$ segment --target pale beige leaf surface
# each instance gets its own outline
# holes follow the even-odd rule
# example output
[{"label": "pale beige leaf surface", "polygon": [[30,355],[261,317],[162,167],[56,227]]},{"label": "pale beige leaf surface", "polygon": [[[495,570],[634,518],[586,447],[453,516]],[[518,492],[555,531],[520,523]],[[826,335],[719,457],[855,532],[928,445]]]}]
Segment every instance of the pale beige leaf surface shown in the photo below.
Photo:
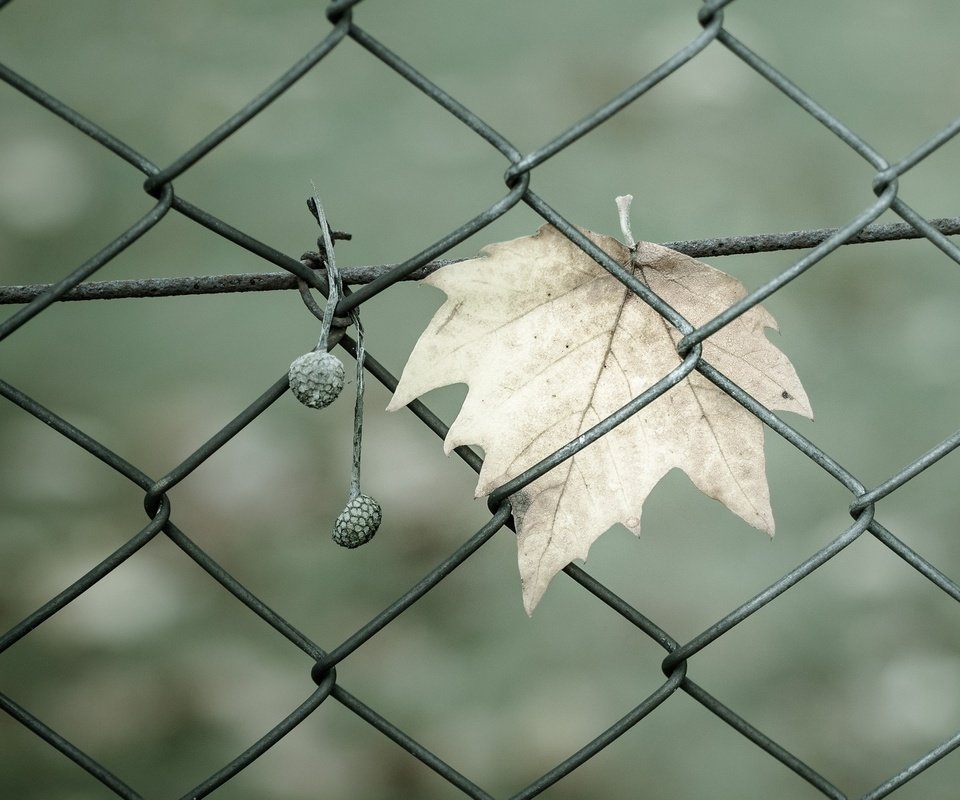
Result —
[{"label": "pale beige leaf surface", "polygon": [[[444,442],[446,452],[462,444],[479,444],[486,454],[476,493],[484,496],[586,431],[666,375],[681,362],[675,348],[680,335],[651,308],[551,226],[543,226],[535,235],[485,247],[477,259],[444,267],[423,280],[448,295],[410,356],[388,410],[395,410],[438,386],[466,382],[470,391]],[[672,468],[681,468],[702,492],[718,500],[750,524],[772,535],[774,524],[765,472],[762,423],[711,383],[695,372],[597,441],[512,496],[525,608],[531,613],[554,576],[573,560],[586,558],[590,545],[616,522],[639,534],[643,502],[656,483]],[[790,362],[764,335],[764,328],[777,328],[774,320],[762,307],[755,307],[703,342],[703,358],[769,408],[812,416],[808,399]],[[634,253],[611,237],[585,232],[594,242],[646,284],[695,326],[707,322],[746,293],[741,283],[725,273],[662,246],[640,241]]]}]

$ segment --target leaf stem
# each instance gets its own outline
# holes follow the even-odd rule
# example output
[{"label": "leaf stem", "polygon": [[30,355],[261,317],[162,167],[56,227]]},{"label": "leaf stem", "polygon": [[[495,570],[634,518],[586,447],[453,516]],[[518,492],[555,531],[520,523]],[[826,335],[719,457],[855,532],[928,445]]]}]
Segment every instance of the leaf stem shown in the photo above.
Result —
[{"label": "leaf stem", "polygon": [[633,195],[627,195],[619,196],[615,198],[618,209],[619,223],[624,239],[624,244],[631,250],[636,249],[636,241],[633,236],[631,228],[630,215],[630,210],[633,199]]}]

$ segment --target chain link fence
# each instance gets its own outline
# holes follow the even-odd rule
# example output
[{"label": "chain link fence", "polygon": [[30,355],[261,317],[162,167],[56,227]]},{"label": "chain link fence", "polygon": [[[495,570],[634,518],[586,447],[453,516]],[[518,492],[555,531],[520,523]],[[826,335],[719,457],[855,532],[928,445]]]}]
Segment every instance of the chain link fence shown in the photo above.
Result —
[{"label": "chain link fence", "polygon": [[[538,171],[627,108],[642,105],[654,90],[670,93],[671,82],[706,51],[724,49],[770,85],[804,118],[816,122],[824,148],[839,143],[868,165],[874,198],[835,228],[667,242],[669,246],[699,258],[802,250],[725,313],[697,329],[679,320],[682,353],[696,353],[700,342],[848,245],[918,239],[910,258],[936,261],[938,270],[960,264],[960,250],[949,237],[960,232],[960,217],[930,217],[915,210],[899,184],[960,130],[960,117],[923,139],[899,160],[884,155],[774,66],[775,56],[734,35],[738,1],[716,0],[690,9],[688,42],[625,90],[596,96],[596,111],[525,152],[437,81],[416,69],[416,49],[369,32],[381,6],[356,1],[332,3],[325,9],[330,31],[265,91],[165,165],[153,162],[136,145],[97,124],[97,117],[44,89],[44,81],[0,63],[0,77],[10,87],[146,176],[143,186],[153,205],[118,236],[103,240],[96,253],[64,269],[59,281],[0,286],[0,300],[17,308],[0,323],[0,338],[8,352],[17,348],[19,337],[68,301],[245,292],[295,292],[299,280],[325,294],[324,280],[308,261],[292,257],[211,212],[178,191],[178,184],[245,126],[254,122],[307,75],[347,83],[352,77],[338,70],[336,55],[341,48],[361,49],[378,73],[399,75],[500,156],[505,188],[495,202],[397,265],[343,268],[344,280],[353,289],[336,307],[339,314],[363,308],[368,324],[382,307],[371,302],[438,267],[458,245],[524,205],[585,249],[590,246],[568,218],[532,187]],[[396,599],[341,636],[312,636],[288,620],[283,604],[262,599],[202,546],[190,526],[178,524],[173,489],[195,480],[203,465],[237,436],[262,423],[259,418],[288,393],[286,372],[162,476],[152,475],[88,431],[100,427],[62,415],[61,393],[46,391],[42,399],[3,377],[0,389],[13,414],[43,424],[142,491],[147,521],[116,549],[25,616],[3,611],[0,666],[62,611],[115,573],[129,569],[154,540],[166,538],[230,595],[231,602],[283,637],[280,646],[305,655],[296,709],[271,708],[277,722],[250,737],[252,744],[226,763],[218,763],[181,797],[231,796],[241,771],[253,770],[304,721],[324,717],[333,706],[351,713],[394,743],[407,771],[419,762],[438,776],[435,796],[491,798],[498,776],[461,770],[434,735],[429,746],[415,729],[399,724],[389,703],[349,690],[352,658],[373,644],[408,608],[412,614],[429,594],[490,543],[510,538],[510,498],[495,495],[488,520],[464,537],[459,529],[449,533],[450,549],[429,570],[414,577]],[[960,445],[960,432],[912,448],[909,461],[872,484],[858,477],[812,438],[764,408],[699,356],[692,367],[733,397],[804,458],[802,468],[828,475],[851,519],[793,568],[740,604],[717,610],[715,623],[684,637],[576,564],[565,569],[567,578],[621,622],[617,636],[648,640],[663,652],[657,685],[624,708],[620,717],[540,773],[504,793],[515,799],[561,795],[567,785],[581,797],[596,791],[573,782],[577,770],[618,742],[630,760],[644,758],[627,735],[656,719],[655,710],[689,696],[725,726],[726,735],[748,741],[786,776],[791,772],[803,780],[806,796],[849,797],[851,790],[822,767],[793,750],[788,737],[770,735],[759,722],[712,690],[709,669],[692,678],[696,661],[746,620],[815,573],[860,538],[890,551],[952,603],[943,625],[956,626],[960,586],[949,576],[953,563],[934,564],[899,536],[894,523],[884,519],[884,501]],[[268,269],[243,274],[101,280],[97,272],[179,215],[261,260]],[[156,797],[154,786],[123,778],[125,766],[91,754],[83,735],[65,734],[18,693],[17,672],[4,678],[0,704],[7,715],[75,765],[78,783],[84,771],[99,783],[87,796]],[[871,788],[858,796],[879,799],[905,786],[960,746],[960,732],[945,735],[921,754],[874,766]],[[377,338],[372,336],[365,364],[369,375],[391,391],[398,379],[377,357]],[[428,405],[414,401],[409,409],[432,432],[443,438],[447,425]],[[697,756],[678,741],[668,773],[681,773]],[[44,657],[43,668],[70,682],[70,664],[59,662],[55,649]],[[477,452],[461,446],[455,453],[476,472],[483,461]],[[39,772],[28,781],[36,797],[49,797],[45,773]],[[484,734],[462,728],[454,736],[479,748]],[[632,787],[612,796],[661,796],[651,787]],[[343,225],[335,201],[319,187],[335,225]],[[349,158],[350,142],[338,141],[329,158]],[[328,797],[321,773],[306,796]],[[667,318],[671,312],[655,295],[647,301]],[[128,735],[134,739],[155,720],[142,719]],[[388,572],[390,564],[366,561],[366,570]],[[737,796],[756,796],[746,776]],[[5,796],[27,796],[22,786],[4,788]],[[947,629],[940,634],[947,649],[957,644]],[[355,340],[346,335],[340,344],[355,355]],[[349,729],[350,721],[335,712],[329,718]],[[7,562],[3,568],[9,576],[25,565]],[[354,765],[354,770],[378,770],[377,762]],[[546,458],[530,479],[553,466]],[[956,362],[941,361],[940,369],[956,371]],[[900,221],[877,222],[888,211]],[[5,443],[4,461],[17,458]],[[324,433],[346,440],[341,428]],[[448,707],[454,728],[459,709]],[[197,763],[209,764],[198,745]],[[949,536],[949,527],[928,536]],[[579,647],[571,629],[569,648]]]}]

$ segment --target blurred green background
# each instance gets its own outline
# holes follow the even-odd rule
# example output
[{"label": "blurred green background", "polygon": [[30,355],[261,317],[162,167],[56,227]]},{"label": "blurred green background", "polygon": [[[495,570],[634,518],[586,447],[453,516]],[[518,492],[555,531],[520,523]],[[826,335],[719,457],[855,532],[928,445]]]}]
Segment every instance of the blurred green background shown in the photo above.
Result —
[{"label": "blurred green background", "polygon": [[[309,660],[230,597],[162,537],[0,658],[0,689],[149,797],[178,797],[247,747],[310,694]],[[352,403],[344,399],[317,414],[284,397],[170,493],[175,523],[249,588],[322,646],[331,649],[428,571],[487,520],[486,504],[472,499],[475,476],[408,412],[386,415],[387,392],[372,380],[367,391],[363,485],[386,510],[380,534],[368,548],[342,552],[328,538],[349,486]],[[530,620],[522,613],[512,534],[505,529],[425,599],[339,665],[341,684],[497,797],[510,795],[590,740],[659,686],[662,650],[561,576]],[[867,535],[817,572],[690,660],[689,676],[852,796],[863,794],[960,728],[960,632],[956,604]],[[399,263],[502,197],[505,161],[477,136],[348,40],[273,105],[174,182],[179,195],[293,257],[312,247],[317,232],[303,205],[314,180],[335,226],[355,237],[337,248],[340,266]],[[531,187],[570,221],[616,235],[615,195],[633,193],[634,234],[655,242],[842,225],[874,200],[868,164],[717,43],[636,103],[534,172]],[[0,375],[155,477],[165,474],[251,402],[317,340],[318,325],[294,292],[56,304],[1,345]],[[173,160],[264,88],[329,31],[321,3],[47,2],[13,3],[0,14],[0,60],[161,165]],[[957,429],[959,268],[926,241],[845,247],[767,301],[813,404],[817,421],[787,420],[870,486],[877,484]],[[368,1],[355,8],[354,20],[526,151],[536,148],[648,72],[699,33],[695,0],[614,0],[575,7],[541,1],[468,3]],[[595,544],[586,568],[682,642],[694,636],[843,532],[850,495],[805,457],[771,433],[767,467],[778,534],[771,543],[672,472],[649,498],[639,541],[617,527]],[[739,0],[726,9],[726,27],[895,162],[957,115],[959,5],[943,0],[913,2]],[[3,403],[0,418],[0,628],[6,631],[144,526],[141,491],[19,409]],[[0,86],[0,270],[3,284],[54,282],[105,245],[153,204],[140,188],[143,175],[5,84]],[[546,798],[813,798],[819,793],[689,698],[679,693],[589,763],[543,794]],[[332,700],[214,796],[229,798],[452,798],[456,790]],[[108,279],[254,272],[273,268],[174,212],[94,277]],[[947,574],[960,575],[957,489],[960,461],[954,454],[881,502],[877,518]],[[107,790],[5,715],[0,718],[0,796],[54,800],[105,798]],[[407,282],[363,305],[369,351],[397,374],[441,296]],[[957,141],[943,147],[901,179],[901,197],[927,218],[956,215]],[[754,288],[803,255],[781,253],[710,260]],[[533,232],[541,220],[520,205],[451,253],[469,257],[487,243]],[[953,755],[898,791],[897,798],[955,797],[960,761]],[[427,402],[451,422],[465,390],[457,386],[428,395]]]}]

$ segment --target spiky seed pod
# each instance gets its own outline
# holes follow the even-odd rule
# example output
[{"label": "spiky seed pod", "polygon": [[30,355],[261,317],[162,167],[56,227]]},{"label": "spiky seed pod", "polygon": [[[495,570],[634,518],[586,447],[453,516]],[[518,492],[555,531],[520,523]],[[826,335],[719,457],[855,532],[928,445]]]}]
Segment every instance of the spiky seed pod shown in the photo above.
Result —
[{"label": "spiky seed pod", "polygon": [[363,494],[359,494],[348,502],[346,506],[337,519],[334,526],[333,539],[338,545],[349,548],[355,548],[368,542],[376,534],[382,519],[382,511],[380,505],[370,496]]},{"label": "spiky seed pod", "polygon": [[291,363],[289,370],[289,382],[292,392],[301,403],[312,408],[322,408],[328,406],[338,397],[344,386],[345,372],[342,362],[331,353],[314,351],[300,356]]}]

